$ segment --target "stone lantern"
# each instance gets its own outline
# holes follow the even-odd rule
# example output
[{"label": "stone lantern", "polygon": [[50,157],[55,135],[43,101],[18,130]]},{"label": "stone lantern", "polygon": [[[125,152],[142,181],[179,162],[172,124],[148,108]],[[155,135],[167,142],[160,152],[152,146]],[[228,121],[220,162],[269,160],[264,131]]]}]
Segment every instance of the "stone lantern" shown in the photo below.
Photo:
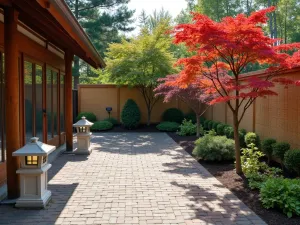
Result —
[{"label": "stone lantern", "polygon": [[57,148],[54,146],[48,145],[43,143],[39,141],[37,137],[33,137],[25,146],[14,152],[11,155],[20,157],[20,168],[16,171],[20,176],[20,198],[16,202],[16,207],[23,208],[44,208],[51,199],[51,191],[47,190],[48,180],[48,171],[52,165],[48,163],[48,155]]},{"label": "stone lantern", "polygon": [[77,132],[76,137],[77,135],[77,148],[74,153],[77,154],[90,154],[92,150],[90,146],[90,142],[91,136],[90,127],[94,124],[90,122],[84,117],[81,117],[83,118],[76,123],[72,126],[76,128]]}]

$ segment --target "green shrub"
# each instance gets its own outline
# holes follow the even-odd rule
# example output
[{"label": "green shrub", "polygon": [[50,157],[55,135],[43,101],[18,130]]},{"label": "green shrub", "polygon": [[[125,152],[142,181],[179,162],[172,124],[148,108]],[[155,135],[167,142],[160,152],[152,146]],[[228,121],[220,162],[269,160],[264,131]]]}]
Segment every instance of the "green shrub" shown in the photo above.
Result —
[{"label": "green shrub", "polygon": [[268,138],[264,140],[263,140],[261,144],[261,148],[264,153],[265,153],[268,158],[268,162],[270,162],[272,154],[273,154],[273,144],[277,143],[276,142],[276,140],[272,138]]},{"label": "green shrub", "polygon": [[228,125],[228,127],[227,125],[224,129],[224,133],[227,138],[229,138],[233,139],[234,137],[234,131],[233,127],[232,127]]},{"label": "green shrub", "polygon": [[174,122],[181,124],[182,120],[184,119],[184,115],[182,111],[180,109],[174,108],[170,108],[168,109],[163,113],[162,117],[163,121]]},{"label": "green shrub", "polygon": [[203,127],[205,130],[209,130],[209,124],[211,120],[205,120],[203,124],[204,124]]},{"label": "green shrub", "polygon": [[176,132],[179,128],[180,124],[179,124],[175,122],[170,122],[166,121],[168,122],[162,122],[156,126],[157,129],[161,131],[172,132]]},{"label": "green shrub", "polygon": [[98,121],[94,123],[91,127],[91,131],[101,131],[108,130],[113,128],[113,124],[108,121]]},{"label": "green shrub", "polygon": [[195,156],[200,158],[204,160],[211,161],[233,160],[235,157],[235,152],[234,141],[230,139],[228,139],[224,136],[215,136],[216,132],[210,132],[207,134],[195,141],[195,145],[196,145],[193,151],[193,153]]},{"label": "green shrub", "polygon": [[300,177],[300,149],[295,149],[297,150],[289,150],[285,153],[284,160],[284,164],[288,170],[297,172],[297,173]]},{"label": "green shrub", "polygon": [[273,154],[276,158],[277,157],[283,161],[284,160],[284,156],[286,152],[290,149],[290,144],[286,142],[280,142],[273,144],[272,149],[273,147]]},{"label": "green shrub", "polygon": [[138,106],[134,100],[130,99],[128,99],[123,108],[121,115],[121,119],[124,126],[128,129],[133,129],[138,127],[141,118],[141,114]]},{"label": "green shrub", "polygon": [[212,129],[214,129],[217,133],[217,127],[220,123],[221,125],[221,122],[214,122],[213,125]]},{"label": "green shrub", "polygon": [[185,120],[190,121],[191,119],[192,123],[196,123],[197,121],[196,114],[194,112],[190,112],[190,113],[185,114],[184,119],[187,119]]},{"label": "green shrub", "polygon": [[247,146],[252,143],[259,148],[260,148],[260,139],[258,135],[256,133],[252,132],[248,132],[245,136],[245,140],[244,138],[245,142],[246,146]]},{"label": "green shrub", "polygon": [[243,172],[248,180],[250,189],[260,189],[263,184],[270,178],[279,177],[281,176],[282,170],[277,168],[271,167],[268,166],[265,162],[261,162],[259,159],[265,155],[257,149],[253,143],[250,143],[248,148],[243,148],[242,151],[241,161],[242,167]]},{"label": "green shrub", "polygon": [[119,124],[118,120],[114,118],[110,117],[112,118],[107,118],[102,121],[107,121],[113,124],[114,125],[115,125]]},{"label": "green shrub", "polygon": [[206,120],[204,117],[200,117],[200,123],[203,128],[204,126],[204,124]]},{"label": "green shrub", "polygon": [[84,116],[88,121],[92,122],[96,122],[97,120],[96,115],[94,113],[88,112],[81,112],[81,114],[80,112],[76,118],[76,121],[78,121]]},{"label": "green shrub", "polygon": [[[179,131],[177,133],[178,135],[183,136],[188,136],[195,135],[197,131],[197,125],[192,123],[192,121],[191,120],[187,121],[185,118],[182,123],[179,127]],[[203,135],[203,130],[201,126],[200,129],[200,135]]]},{"label": "green shrub", "polygon": [[240,131],[239,129],[239,136],[240,146],[242,147],[246,147],[245,138],[246,133],[247,135],[247,131],[245,129],[241,129]]},{"label": "green shrub", "polygon": [[226,126],[226,124],[221,123],[217,125],[217,129],[216,130],[217,134],[221,136],[226,135],[224,133],[224,129]]},{"label": "green shrub", "polygon": [[212,130],[213,128],[214,121],[210,120],[208,123],[208,130]]},{"label": "green shrub", "polygon": [[260,197],[263,207],[268,209],[273,208],[278,208],[282,210],[289,218],[295,215],[300,216],[300,179],[292,179],[274,178],[272,179],[268,179],[261,188],[260,193]]}]

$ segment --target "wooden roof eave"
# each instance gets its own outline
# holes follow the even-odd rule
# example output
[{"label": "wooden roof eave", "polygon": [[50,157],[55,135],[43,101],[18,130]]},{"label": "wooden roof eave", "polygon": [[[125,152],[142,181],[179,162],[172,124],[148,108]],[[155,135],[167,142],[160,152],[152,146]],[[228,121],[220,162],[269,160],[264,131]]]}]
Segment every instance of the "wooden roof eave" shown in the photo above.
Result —
[{"label": "wooden roof eave", "polygon": [[87,57],[91,59],[95,62],[97,63],[98,67],[103,68],[106,66],[102,58],[97,51],[89,38],[69,8],[65,2],[66,1],[56,0],[49,0],[51,5],[53,5],[55,9],[55,11],[54,12],[53,7],[50,7],[49,12],[59,21],[72,37],[74,39],[79,43],[86,52],[87,54],[88,52]]},{"label": "wooden roof eave", "polygon": [[[35,32],[44,37],[48,41],[64,51],[69,50],[95,68],[104,68],[105,64],[103,60],[97,52],[83,30],[80,26],[70,10],[63,0],[34,0],[30,1],[24,0],[20,0],[16,1],[10,0],[11,6],[15,7],[19,12],[19,21]],[[2,4],[2,0],[0,0],[0,4]]]}]

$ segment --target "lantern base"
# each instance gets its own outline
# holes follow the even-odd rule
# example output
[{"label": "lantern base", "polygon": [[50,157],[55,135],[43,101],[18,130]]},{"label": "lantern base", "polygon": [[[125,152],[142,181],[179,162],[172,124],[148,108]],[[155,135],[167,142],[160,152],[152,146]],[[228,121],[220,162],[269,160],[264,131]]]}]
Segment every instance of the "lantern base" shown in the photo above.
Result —
[{"label": "lantern base", "polygon": [[92,151],[92,148],[84,149],[77,149],[79,148],[75,149],[74,154],[81,155],[90,155]]},{"label": "lantern base", "polygon": [[19,198],[16,202],[15,207],[20,208],[45,208],[51,199],[51,191],[47,190],[44,195],[40,199],[34,198]]}]

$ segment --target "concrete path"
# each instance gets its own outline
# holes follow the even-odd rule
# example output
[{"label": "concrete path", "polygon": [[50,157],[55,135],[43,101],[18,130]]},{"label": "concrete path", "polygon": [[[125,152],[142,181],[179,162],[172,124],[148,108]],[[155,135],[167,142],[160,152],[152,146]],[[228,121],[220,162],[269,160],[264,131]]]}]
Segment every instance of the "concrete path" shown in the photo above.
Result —
[{"label": "concrete path", "polygon": [[265,223],[189,155],[170,138],[165,133],[104,133],[96,135],[93,139],[93,153],[89,156],[83,156],[64,154],[55,160],[49,175],[49,188],[53,194],[53,199],[46,210],[26,210],[16,209],[11,206],[0,206],[0,224],[29,224],[33,225],[54,224],[170,224],[213,224],[217,225],[234,224],[244,225],[249,224],[261,225]]}]

